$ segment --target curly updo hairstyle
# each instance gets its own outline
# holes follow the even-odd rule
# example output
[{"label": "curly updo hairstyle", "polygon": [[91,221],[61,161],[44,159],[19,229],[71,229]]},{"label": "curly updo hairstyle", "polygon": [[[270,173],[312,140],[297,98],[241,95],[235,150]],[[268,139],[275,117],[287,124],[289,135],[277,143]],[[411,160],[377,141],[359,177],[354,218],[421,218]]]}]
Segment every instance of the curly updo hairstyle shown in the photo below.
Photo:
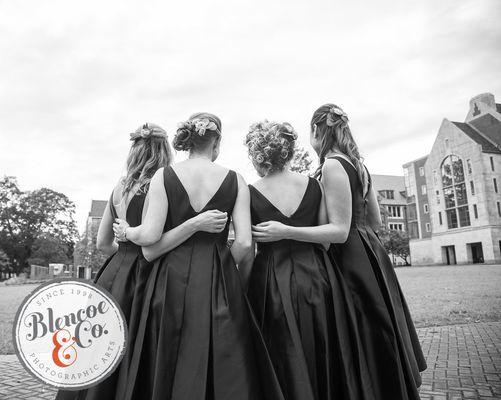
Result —
[{"label": "curly updo hairstyle", "polygon": [[212,142],[213,138],[217,138],[221,136],[221,120],[215,115],[210,113],[200,112],[190,116],[188,120],[179,124],[178,128],[173,140],[173,146],[175,150],[182,151],[192,151],[203,150]]},{"label": "curly updo hairstyle", "polygon": [[282,171],[294,156],[297,134],[289,123],[285,123],[270,122],[265,120],[256,123],[250,126],[248,134],[246,135],[245,144],[248,148],[248,152],[249,156],[256,168],[265,175],[274,172]]}]

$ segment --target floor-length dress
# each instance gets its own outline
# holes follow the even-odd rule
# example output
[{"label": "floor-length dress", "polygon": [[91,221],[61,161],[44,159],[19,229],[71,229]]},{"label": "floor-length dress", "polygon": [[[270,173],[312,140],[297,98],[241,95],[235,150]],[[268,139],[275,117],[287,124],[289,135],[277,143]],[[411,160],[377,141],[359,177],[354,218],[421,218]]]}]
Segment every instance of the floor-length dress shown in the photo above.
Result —
[{"label": "floor-length dress", "polygon": [[339,156],[332,157],[339,161],[348,175],[352,193],[352,220],[349,236],[345,243],[332,245],[329,252],[332,260],[339,266],[352,294],[356,310],[356,317],[372,382],[375,400],[419,400],[418,388],[421,383],[420,371],[426,370],[426,364],[411,316],[392,264],[380,240],[374,230],[367,225],[366,221],[368,200],[357,172],[351,163]]},{"label": "floor-length dress", "polygon": [[[140,247],[131,242],[119,242],[118,251],[107,260],[95,277],[95,283],[107,290],[118,303],[124,315],[128,329],[127,345],[123,359],[115,371],[103,381],[97,385],[88,389],[80,391],[59,391],[55,400],[123,400],[133,353],[133,347],[142,310],[146,284],[152,267],[144,258]],[[140,190],[133,195],[125,211],[125,215],[118,215],[116,208],[113,203],[113,193],[109,202],[112,218],[124,217],[131,227],[137,226],[141,224],[143,209],[146,195],[145,191]]]},{"label": "floor-length dress", "polygon": [[[263,340],[242,289],[239,274],[227,244],[229,222],[221,233],[198,232],[180,245],[155,261],[149,281],[138,335],[136,339],[134,366],[130,373],[127,392],[123,399],[172,400],[266,400],[283,399]],[[238,183],[236,172],[229,171],[219,188],[203,209],[197,212],[193,209],[187,192],[173,169],[169,167],[164,169],[164,180],[169,206],[165,229],[172,229],[205,210],[217,209],[231,214],[237,197]]]},{"label": "floor-length dress", "polygon": [[[352,315],[354,311],[349,292],[337,267],[332,265],[325,250],[319,245],[291,240],[281,240],[276,242],[258,243],[258,251],[249,277],[248,296],[265,339],[286,400],[345,400],[372,399],[372,392],[365,368],[365,360],[360,351],[360,343]],[[296,211],[290,216],[286,216],[257,189],[250,184],[252,224],[275,220],[291,226],[313,226],[318,224],[318,215],[322,194],[319,183],[314,178],[309,178],[305,193]]]}]

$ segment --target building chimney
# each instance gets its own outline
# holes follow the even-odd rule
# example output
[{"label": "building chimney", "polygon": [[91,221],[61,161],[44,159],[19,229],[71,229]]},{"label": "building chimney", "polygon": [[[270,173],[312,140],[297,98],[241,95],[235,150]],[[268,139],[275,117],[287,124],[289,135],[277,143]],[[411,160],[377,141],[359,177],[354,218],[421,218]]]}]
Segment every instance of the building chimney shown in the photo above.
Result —
[{"label": "building chimney", "polygon": [[482,114],[483,114],[489,109],[496,110],[496,106],[495,99],[494,95],[490,93],[484,93],[476,96],[471,99],[469,103],[470,107],[466,120],[466,122],[476,118]]}]

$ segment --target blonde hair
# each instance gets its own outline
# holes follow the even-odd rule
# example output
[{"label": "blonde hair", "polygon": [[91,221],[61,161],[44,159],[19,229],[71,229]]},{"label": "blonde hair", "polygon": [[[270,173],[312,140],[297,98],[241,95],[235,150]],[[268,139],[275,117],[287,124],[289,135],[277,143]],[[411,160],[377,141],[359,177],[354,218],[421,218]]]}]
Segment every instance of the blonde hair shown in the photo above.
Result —
[{"label": "blonde hair", "polygon": [[332,150],[337,149],[351,161],[357,171],[358,176],[361,184],[366,187],[368,176],[361,156],[348,124],[348,118],[345,112],[335,104],[329,103],[320,107],[315,111],[311,120],[311,130],[316,128],[321,140],[321,148],[319,154],[319,166],[316,171],[314,176],[317,177],[321,176],[321,172],[327,153]]},{"label": "blonde hair", "polygon": [[146,123],[130,134],[133,143],[128,154],[126,165],[127,170],[126,175],[123,179],[123,196],[127,195],[134,187],[138,187],[138,190],[145,192],[148,190],[150,181],[155,173],[159,168],[169,166],[172,162],[172,151],[167,139],[167,133],[160,126],[150,123]]}]

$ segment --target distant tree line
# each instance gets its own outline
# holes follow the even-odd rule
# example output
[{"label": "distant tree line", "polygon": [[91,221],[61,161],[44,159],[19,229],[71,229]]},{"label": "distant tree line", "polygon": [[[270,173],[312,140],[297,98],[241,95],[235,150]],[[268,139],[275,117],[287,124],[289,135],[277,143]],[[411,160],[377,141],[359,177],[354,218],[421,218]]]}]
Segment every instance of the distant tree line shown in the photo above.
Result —
[{"label": "distant tree line", "polygon": [[75,205],[66,195],[47,188],[28,191],[20,190],[17,179],[11,176],[0,177],[0,271],[4,277],[27,271],[30,264],[46,266],[50,263],[71,263],[75,244],[78,239],[78,232],[74,218],[75,210]]}]

